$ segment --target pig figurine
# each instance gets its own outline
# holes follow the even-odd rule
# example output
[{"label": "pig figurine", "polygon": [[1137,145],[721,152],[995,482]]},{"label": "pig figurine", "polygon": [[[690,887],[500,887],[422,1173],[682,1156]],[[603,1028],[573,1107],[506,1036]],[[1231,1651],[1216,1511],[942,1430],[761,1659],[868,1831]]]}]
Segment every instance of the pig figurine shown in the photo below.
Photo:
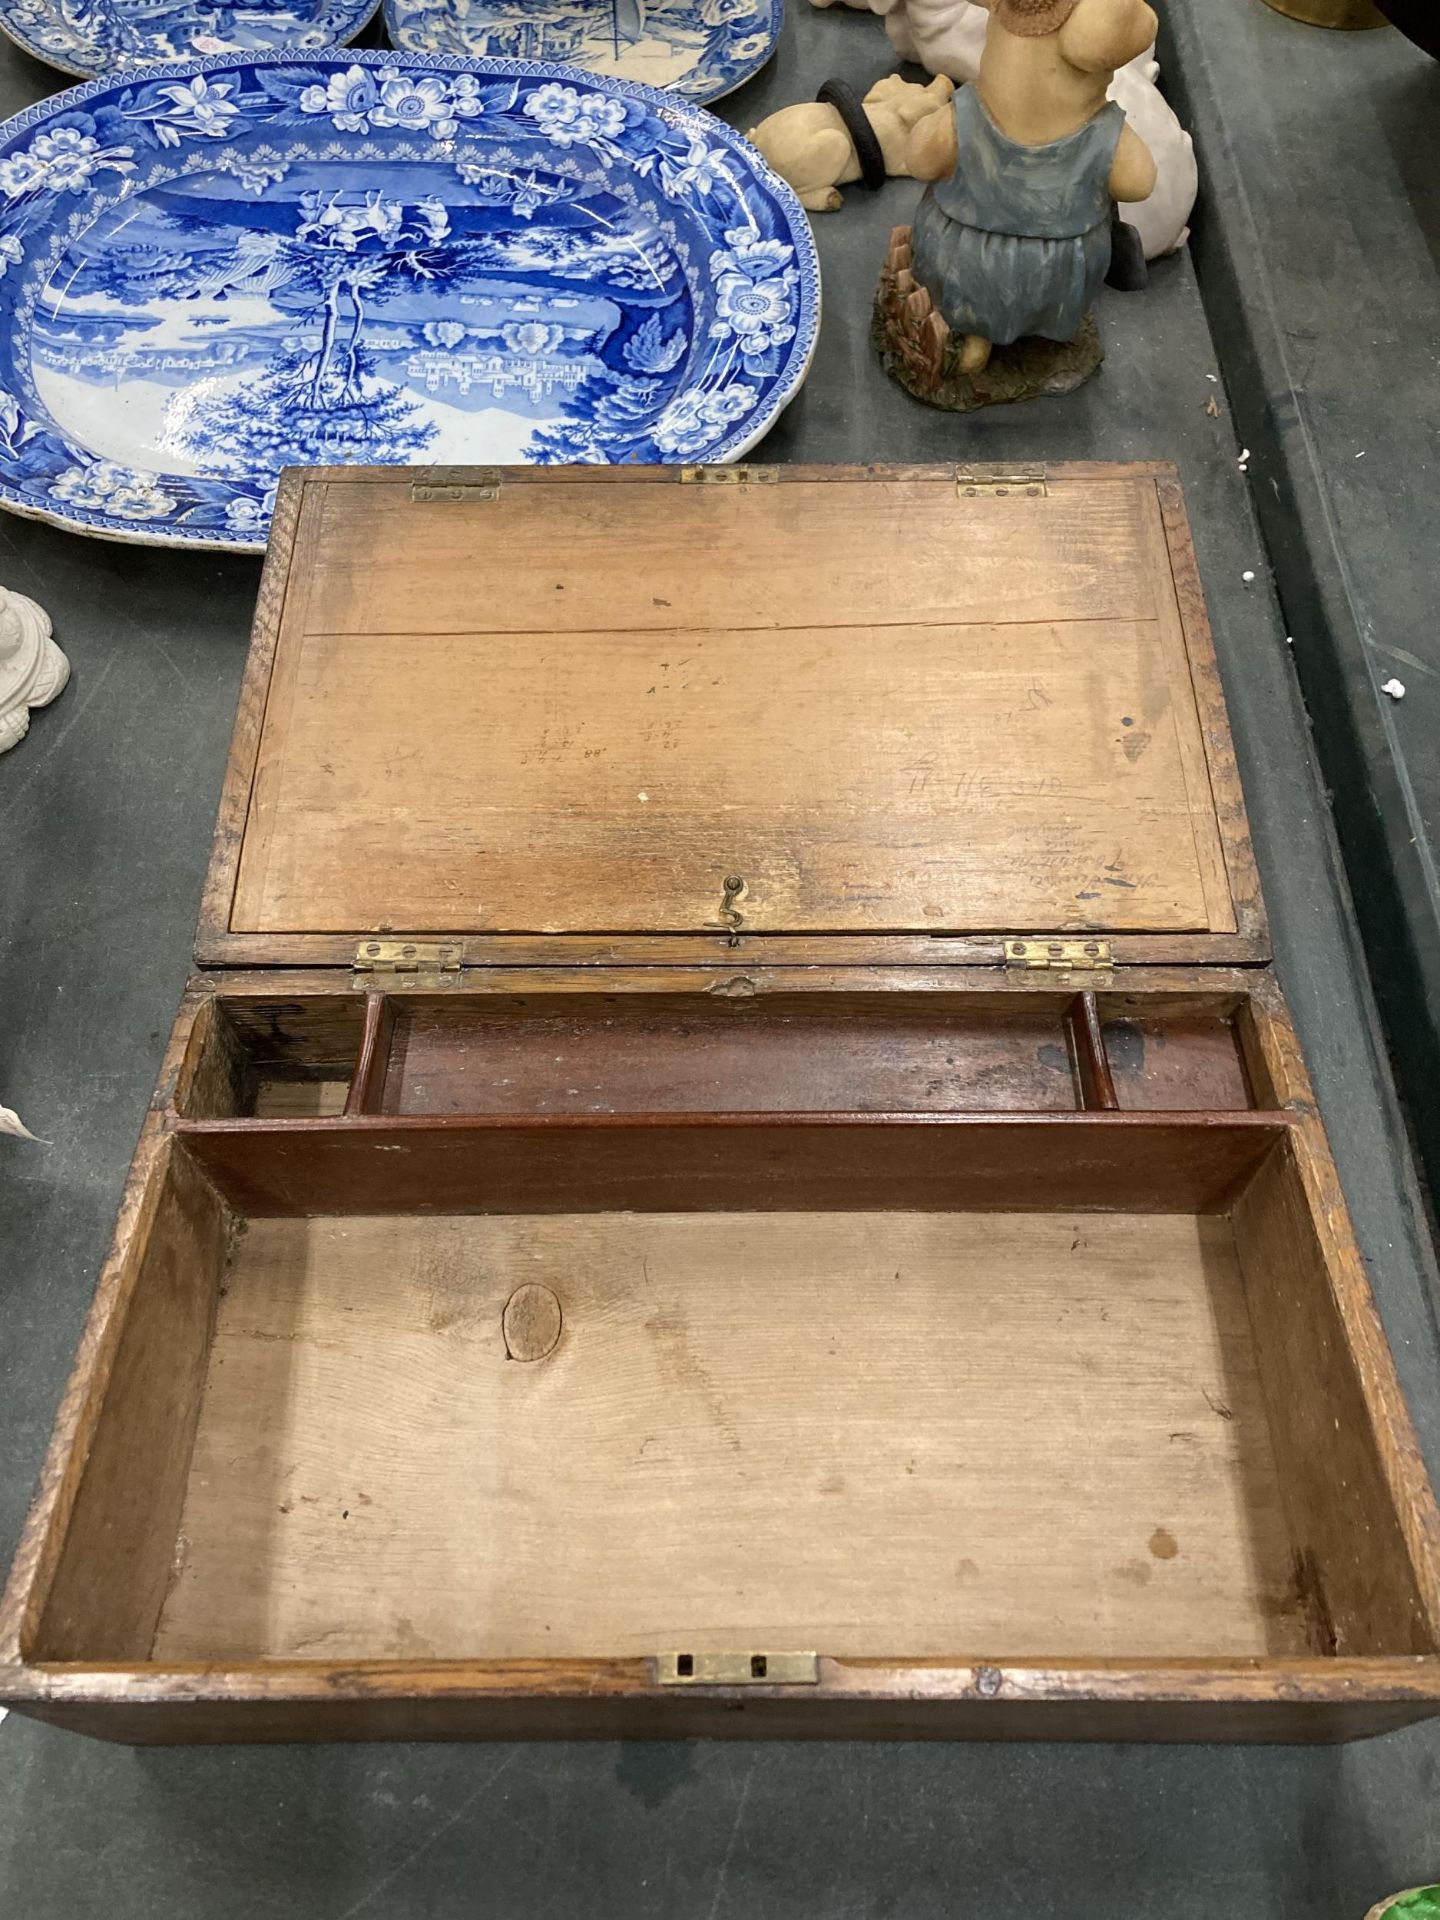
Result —
[{"label": "pig figurine", "polygon": [[1032,337],[1062,344],[1075,340],[1111,265],[1112,225],[1116,202],[1144,202],[1156,183],[1155,161],[1118,106],[1105,99],[1113,72],[1152,45],[1157,21],[1146,0],[996,0],[978,78],[955,95],[951,114],[920,122],[911,132],[906,156],[909,172],[931,183],[919,205],[911,233],[913,277],[927,292],[952,334],[964,335],[957,370],[969,376],[984,371],[993,347]]},{"label": "pig figurine", "polygon": [[[823,99],[782,108],[749,131],[747,138],[757,146],[770,166],[794,188],[803,206],[810,212],[836,211],[843,203],[839,187],[865,178],[865,167],[845,112]],[[926,86],[893,74],[877,82],[854,107],[865,117],[886,176],[905,175],[907,142],[912,129],[927,115],[948,111],[955,87],[946,76],[937,76]]]},{"label": "pig figurine", "polygon": [[[1157,179],[1154,191],[1143,203],[1121,203],[1122,217],[1138,229],[1147,259],[1155,259],[1184,245],[1199,184],[1192,140],[1157,87],[1159,69],[1150,47],[1115,73],[1107,96],[1118,104],[1156,161]],[[933,74],[944,74],[958,84],[977,79],[991,15],[980,0],[845,0],[846,4],[882,15],[893,50],[902,58],[922,65]],[[831,6],[837,0],[811,0],[817,6]]]}]

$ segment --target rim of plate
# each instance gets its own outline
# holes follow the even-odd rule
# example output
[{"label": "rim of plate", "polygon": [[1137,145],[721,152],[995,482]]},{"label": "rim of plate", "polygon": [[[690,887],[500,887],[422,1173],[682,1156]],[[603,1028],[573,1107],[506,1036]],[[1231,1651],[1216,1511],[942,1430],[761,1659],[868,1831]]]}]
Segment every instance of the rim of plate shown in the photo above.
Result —
[{"label": "rim of plate", "polygon": [[[366,66],[393,66],[500,77],[573,80],[644,101],[677,127],[692,123],[738,155],[777,200],[787,220],[801,278],[803,326],[784,381],[772,390],[759,414],[714,448],[705,462],[664,462],[660,465],[729,465],[739,460],[769,432],[803,385],[817,350],[822,318],[822,292],[818,253],[808,217],[794,191],[742,134],[697,103],[684,101],[645,83],[619,80],[557,63],[414,54],[393,49],[340,49],[299,57],[282,54],[236,54],[140,65],[57,92],[0,122],[0,145],[20,132],[97,96],[138,82],[269,65],[321,67],[344,62]],[[264,553],[270,530],[248,537],[225,538],[181,528],[147,531],[112,525],[101,511],[79,508],[64,513],[39,506],[0,477],[0,509],[80,535],[130,545],[244,553]],[[424,462],[395,463],[397,473],[424,466]]]},{"label": "rim of plate", "polygon": [[[4,0],[0,0],[0,34],[28,56],[52,70],[81,81],[97,80],[110,81],[142,71],[160,62],[136,62],[134,66],[112,67],[99,72],[70,65],[55,54],[33,43],[9,21]],[[368,28],[382,9],[385,0],[369,0],[362,18],[331,43],[336,47],[348,47],[354,39]],[[238,50],[236,54],[213,56],[195,56],[183,63],[188,66],[198,66],[208,59],[228,60],[243,57],[246,50]],[[311,49],[311,58],[323,56],[326,49]],[[256,59],[269,57],[262,49],[252,50]],[[331,12],[341,8],[332,1]]]},{"label": "rim of plate", "polygon": [[[675,94],[684,105],[706,107],[733,94],[757,75],[775,56],[784,22],[785,0],[768,0],[771,26],[769,48],[745,65],[732,80],[716,91],[703,96]],[[377,0],[377,6],[382,13],[385,31],[394,43],[397,38],[396,16],[399,11],[399,0]],[[483,0],[484,7],[497,15],[511,11],[515,0]],[[584,74],[593,79],[612,79],[590,68],[574,67],[570,71]],[[488,59],[488,56],[466,56],[476,59]]]}]

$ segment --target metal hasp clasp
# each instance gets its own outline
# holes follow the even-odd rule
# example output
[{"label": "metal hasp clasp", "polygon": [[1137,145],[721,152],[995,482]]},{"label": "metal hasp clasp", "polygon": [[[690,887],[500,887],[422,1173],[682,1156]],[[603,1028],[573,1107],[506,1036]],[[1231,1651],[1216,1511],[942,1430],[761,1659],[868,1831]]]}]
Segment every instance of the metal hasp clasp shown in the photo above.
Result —
[{"label": "metal hasp clasp", "polygon": [[743,876],[733,875],[724,878],[721,902],[718,912],[716,925],[728,935],[727,945],[734,947],[741,945],[741,929],[744,923],[744,916],[734,903],[746,892],[746,884]]},{"label": "metal hasp clasp", "polygon": [[819,1682],[818,1653],[753,1652],[737,1653],[668,1652],[655,1655],[656,1678],[661,1685],[698,1685],[721,1686],[756,1685],[813,1685]]},{"label": "metal hasp clasp", "polygon": [[1004,943],[1004,962],[1007,967],[1029,970],[1042,969],[1111,971],[1114,965],[1110,943],[1100,939],[1041,939],[1007,938]]}]

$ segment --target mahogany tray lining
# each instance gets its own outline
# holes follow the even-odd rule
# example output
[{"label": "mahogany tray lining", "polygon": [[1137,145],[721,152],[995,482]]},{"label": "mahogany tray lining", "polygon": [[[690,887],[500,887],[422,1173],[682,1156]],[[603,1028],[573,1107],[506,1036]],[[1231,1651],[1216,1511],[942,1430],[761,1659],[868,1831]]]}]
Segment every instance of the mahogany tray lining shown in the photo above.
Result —
[{"label": "mahogany tray lining", "polygon": [[1010,998],[931,995],[922,1007],[887,1002],[836,1012],[833,996],[768,996],[761,1004],[658,994],[642,998],[576,994],[541,998],[377,993],[308,1007],[219,997],[205,1070],[178,1103],[187,1118],[297,1118],[335,1115],[758,1110],[823,1111],[1229,1111],[1255,1107],[1256,1060],[1245,1009],[1222,996],[1190,997],[1173,1006],[1137,1005],[1118,993],[1052,993]]}]

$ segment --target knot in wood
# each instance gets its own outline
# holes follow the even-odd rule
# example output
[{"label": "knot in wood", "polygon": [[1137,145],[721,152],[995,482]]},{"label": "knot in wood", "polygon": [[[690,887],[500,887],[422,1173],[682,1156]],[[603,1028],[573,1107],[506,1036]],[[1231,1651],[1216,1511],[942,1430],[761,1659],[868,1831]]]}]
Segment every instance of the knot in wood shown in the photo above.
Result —
[{"label": "knot in wood", "polygon": [[532,1362],[545,1358],[557,1345],[562,1327],[562,1312],[558,1297],[549,1287],[536,1283],[526,1283],[512,1293],[504,1309],[502,1326],[508,1357],[517,1361]]}]

